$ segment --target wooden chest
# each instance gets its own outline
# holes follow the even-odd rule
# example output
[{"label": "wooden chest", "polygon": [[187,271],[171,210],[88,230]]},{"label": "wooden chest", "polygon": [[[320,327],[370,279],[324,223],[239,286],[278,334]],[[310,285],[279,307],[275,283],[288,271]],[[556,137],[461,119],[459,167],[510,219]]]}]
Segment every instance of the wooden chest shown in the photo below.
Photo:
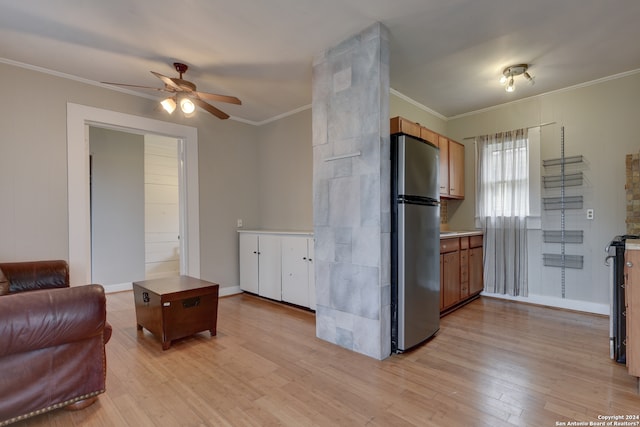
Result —
[{"label": "wooden chest", "polygon": [[219,285],[187,276],[173,277],[133,282],[133,286],[137,327],[139,331],[145,328],[161,339],[163,350],[167,350],[171,345],[171,341],[208,330],[212,336],[216,336]]}]

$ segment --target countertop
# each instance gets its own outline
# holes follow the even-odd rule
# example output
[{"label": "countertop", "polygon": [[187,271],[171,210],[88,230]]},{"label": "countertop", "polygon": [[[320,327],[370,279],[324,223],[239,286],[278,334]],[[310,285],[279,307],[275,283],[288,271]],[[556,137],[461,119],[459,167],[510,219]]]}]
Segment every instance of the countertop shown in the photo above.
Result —
[{"label": "countertop", "polygon": [[628,250],[640,250],[640,239],[630,239],[625,241],[625,249]]},{"label": "countertop", "polygon": [[478,230],[474,230],[472,231],[441,231],[440,233],[440,237],[441,239],[452,238],[456,238],[460,237],[471,236],[482,235],[483,233],[484,232]]}]

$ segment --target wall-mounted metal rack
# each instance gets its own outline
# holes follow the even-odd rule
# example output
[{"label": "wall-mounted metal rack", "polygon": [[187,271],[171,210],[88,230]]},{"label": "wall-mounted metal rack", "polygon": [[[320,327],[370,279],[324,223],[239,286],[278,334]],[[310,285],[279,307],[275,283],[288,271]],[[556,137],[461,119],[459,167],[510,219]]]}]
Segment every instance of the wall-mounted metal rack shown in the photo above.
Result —
[{"label": "wall-mounted metal rack", "polygon": [[579,187],[583,185],[584,180],[583,171],[573,171],[567,174],[566,165],[572,165],[572,169],[579,168],[584,161],[583,155],[565,157],[565,148],[564,125],[561,129],[561,157],[556,159],[543,160],[543,167],[551,169],[559,166],[560,170],[559,175],[556,170],[551,174],[542,177],[542,182],[544,189],[554,192],[560,190],[560,196],[543,197],[543,210],[548,211],[560,211],[560,230],[543,230],[543,243],[560,243],[560,254],[543,253],[543,265],[549,267],[557,267],[561,269],[561,288],[562,298],[565,298],[565,268],[582,269],[584,262],[582,255],[566,255],[565,244],[583,244],[583,230],[566,230],[566,210],[583,209],[583,195],[566,195],[566,187]]},{"label": "wall-mounted metal rack", "polygon": [[564,184],[565,187],[574,186],[578,186],[582,185],[583,181],[583,172],[575,172],[577,173],[565,174],[565,176],[559,175],[543,176],[543,182],[544,188],[559,188]]},{"label": "wall-mounted metal rack", "polygon": [[583,209],[583,196],[566,196],[564,197],[547,197],[543,198],[543,204],[544,210],[552,210],[575,209]]},{"label": "wall-mounted metal rack", "polygon": [[561,230],[544,230],[543,233],[543,241],[546,243],[562,243],[562,242],[570,244],[583,244],[583,236],[584,232],[581,230],[564,230],[564,232]]}]

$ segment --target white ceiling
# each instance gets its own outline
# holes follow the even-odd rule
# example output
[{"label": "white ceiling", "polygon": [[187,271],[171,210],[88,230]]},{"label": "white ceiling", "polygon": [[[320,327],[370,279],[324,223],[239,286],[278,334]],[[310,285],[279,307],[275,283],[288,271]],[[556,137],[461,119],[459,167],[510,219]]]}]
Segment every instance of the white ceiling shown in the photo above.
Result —
[{"label": "white ceiling", "polygon": [[[391,87],[447,118],[519,99],[640,69],[640,0],[219,0],[55,0],[0,0],[0,58],[75,76],[95,82],[110,81],[159,87],[163,84],[148,71],[177,77],[172,62],[186,62],[191,68],[184,77],[198,85],[198,90],[238,96],[244,105],[214,104],[234,117],[259,123],[311,104],[311,65],[314,56],[376,22],[382,22],[391,33]],[[519,63],[529,63],[536,82],[533,86],[517,79],[515,93],[507,94],[498,81],[504,67]]]}]

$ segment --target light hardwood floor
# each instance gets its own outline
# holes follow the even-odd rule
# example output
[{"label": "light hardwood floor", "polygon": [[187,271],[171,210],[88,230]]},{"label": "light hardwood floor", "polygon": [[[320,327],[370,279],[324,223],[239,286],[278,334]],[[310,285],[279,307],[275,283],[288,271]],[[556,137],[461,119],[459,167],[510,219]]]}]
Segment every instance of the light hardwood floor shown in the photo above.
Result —
[{"label": "light hardwood floor", "polygon": [[608,359],[608,319],[604,317],[483,298],[441,319],[441,330],[433,340],[411,352],[378,361],[343,349],[316,338],[313,313],[244,295],[220,299],[217,338],[204,333],[176,342],[164,352],[159,341],[147,331],[137,332],[131,291],[108,295],[108,318],[114,328],[112,340],[107,344],[107,390],[95,405],[79,412],[55,411],[15,425],[38,426],[396,426],[556,426],[569,421],[598,421],[598,415],[640,415],[637,380],[627,375],[625,367]]}]

